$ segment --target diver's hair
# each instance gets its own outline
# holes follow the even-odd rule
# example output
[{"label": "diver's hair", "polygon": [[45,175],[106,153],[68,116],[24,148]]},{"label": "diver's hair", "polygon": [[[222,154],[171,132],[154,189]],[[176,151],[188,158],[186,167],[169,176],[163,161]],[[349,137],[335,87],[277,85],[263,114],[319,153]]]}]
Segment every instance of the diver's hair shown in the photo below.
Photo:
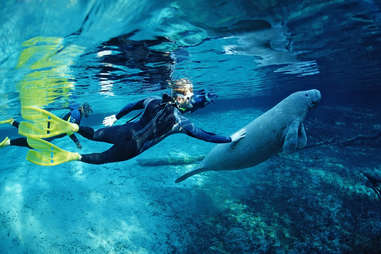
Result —
[{"label": "diver's hair", "polygon": [[88,103],[83,103],[81,106],[82,109],[85,114],[86,115],[90,115],[88,114],[93,113],[93,111],[91,107]]},{"label": "diver's hair", "polygon": [[187,94],[187,92],[189,92],[193,93],[193,85],[191,81],[189,79],[185,78],[182,78],[169,83],[171,84],[169,86],[171,89],[171,95],[174,96],[178,94],[182,94],[183,95]]}]

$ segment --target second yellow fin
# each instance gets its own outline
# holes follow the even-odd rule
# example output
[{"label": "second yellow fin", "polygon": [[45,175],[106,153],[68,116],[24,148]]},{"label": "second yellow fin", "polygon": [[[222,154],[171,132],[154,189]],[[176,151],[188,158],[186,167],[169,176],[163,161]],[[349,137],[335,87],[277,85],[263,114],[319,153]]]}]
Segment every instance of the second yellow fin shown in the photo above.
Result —
[{"label": "second yellow fin", "polygon": [[59,135],[65,133],[69,135],[73,134],[74,132],[78,131],[79,127],[77,124],[71,123],[62,119],[47,111],[36,107],[31,106],[27,106],[22,108],[23,118],[34,122],[21,122],[19,128],[19,134],[24,136],[36,138],[47,138]]},{"label": "second yellow fin", "polygon": [[78,153],[74,153],[66,151],[53,144],[41,139],[37,139],[28,137],[27,139],[28,145],[37,150],[29,150],[27,154],[27,160],[35,164],[45,166],[53,166],[58,165],[63,163],[80,159],[82,157]]}]

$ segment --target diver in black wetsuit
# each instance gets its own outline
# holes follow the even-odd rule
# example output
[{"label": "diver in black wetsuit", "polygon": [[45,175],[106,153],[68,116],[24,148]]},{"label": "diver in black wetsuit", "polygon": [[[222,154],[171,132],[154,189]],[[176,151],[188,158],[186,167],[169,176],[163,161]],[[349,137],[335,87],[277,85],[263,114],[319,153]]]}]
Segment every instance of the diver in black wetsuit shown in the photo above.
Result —
[{"label": "diver in black wetsuit", "polygon": [[[63,120],[80,125],[81,120],[83,116],[87,118],[93,111],[88,103],[85,103],[81,105],[76,107],[72,107],[70,112],[69,112],[62,117]],[[1,142],[0,147],[9,146],[21,146],[31,148],[27,142],[27,138],[21,137],[23,138],[10,139],[7,137]],[[73,134],[69,136],[74,143],[75,143],[77,147],[81,149],[82,147],[77,137]],[[17,128],[19,127],[19,122],[18,122],[13,119],[9,119],[1,122],[12,124],[11,125]],[[55,139],[64,137],[67,134],[63,134],[49,138],[45,140],[51,141]]]},{"label": "diver in black wetsuit", "polygon": [[[86,163],[95,164],[99,164],[122,161],[132,158],[158,143],[166,137],[175,133],[184,133],[190,136],[210,142],[217,143],[222,143],[237,142],[245,136],[245,131],[234,134],[230,137],[220,136],[205,131],[197,127],[186,118],[182,116],[183,112],[194,110],[207,104],[209,95],[201,92],[194,97],[192,85],[188,79],[180,79],[175,82],[172,91],[172,96],[165,94],[161,97],[152,97],[127,105],[117,114],[105,118],[104,124],[111,127],[102,128],[96,131],[89,127],[80,126],[78,132],[81,135],[92,140],[106,142],[114,145],[108,150],[101,153],[81,154],[76,159]],[[122,125],[112,126],[114,122],[132,111],[141,109],[145,110],[138,121],[128,122]]]}]

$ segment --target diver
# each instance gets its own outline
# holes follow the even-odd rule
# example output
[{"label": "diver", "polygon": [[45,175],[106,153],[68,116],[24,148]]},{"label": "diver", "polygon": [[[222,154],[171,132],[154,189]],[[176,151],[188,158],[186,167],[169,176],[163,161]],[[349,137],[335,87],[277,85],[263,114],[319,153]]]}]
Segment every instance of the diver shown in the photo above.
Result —
[{"label": "diver", "polygon": [[[92,128],[61,122],[57,118],[46,119],[47,124],[51,121],[56,122],[52,125],[59,126],[68,133],[76,132],[88,139],[98,141],[109,143],[113,145],[110,149],[100,153],[82,154],[67,152],[52,144],[40,139],[28,138],[28,143],[37,149],[28,152],[27,159],[32,162],[41,165],[57,165],[61,163],[76,160],[87,163],[94,164],[100,164],[123,161],[133,158],[159,142],[169,135],[177,133],[184,133],[188,135],[208,142],[219,143],[227,143],[231,142],[235,143],[242,139],[247,133],[243,130],[229,137],[221,136],[203,130],[197,127],[189,120],[181,114],[204,106],[211,101],[211,96],[204,92],[194,96],[192,83],[187,79],[179,79],[172,83],[171,96],[163,93],[162,97],[150,97],[127,105],[117,114],[106,117],[103,122],[107,127],[96,130]],[[138,120],[134,121],[128,121],[122,125],[111,126],[118,120],[130,112],[135,110],[143,110],[142,114]],[[42,138],[47,137],[45,132],[42,130],[38,134]],[[52,114],[41,109],[35,109],[40,112],[45,112],[51,116]],[[50,131],[56,133],[54,129]]]},{"label": "diver", "polygon": [[[69,112],[62,117],[63,120],[80,125],[81,120],[83,116],[87,118],[93,111],[91,107],[88,103],[84,103],[83,105],[71,107]],[[7,146],[21,146],[25,147],[32,148],[27,142],[27,138],[23,137],[22,138],[10,139],[7,136],[0,144],[0,148]],[[4,124],[7,123],[13,126],[18,129],[20,124],[12,118],[6,120],[0,121],[0,124]],[[69,136],[79,149],[83,148],[82,147],[77,137],[73,134]],[[55,139],[60,138],[66,136],[66,134],[61,134],[56,136],[45,139],[51,141]]]}]

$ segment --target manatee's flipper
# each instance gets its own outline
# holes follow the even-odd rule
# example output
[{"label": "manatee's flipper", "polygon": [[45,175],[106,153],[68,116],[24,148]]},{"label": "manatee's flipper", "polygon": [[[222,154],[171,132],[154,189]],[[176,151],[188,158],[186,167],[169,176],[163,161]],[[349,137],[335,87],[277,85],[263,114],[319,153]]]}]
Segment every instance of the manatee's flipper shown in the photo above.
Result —
[{"label": "manatee's flipper", "polygon": [[370,183],[375,184],[375,185],[381,183],[381,175],[371,174],[368,173],[364,171],[362,172],[361,172],[367,179]]},{"label": "manatee's flipper", "polygon": [[381,175],[378,175],[370,174],[366,172],[362,172],[362,174],[366,177],[368,182],[367,185],[368,187],[372,188],[374,192],[375,192],[379,199],[381,199]]},{"label": "manatee's flipper", "polygon": [[141,159],[137,159],[138,164],[141,166],[153,166],[174,165],[182,165],[193,164],[202,160],[203,160],[205,156],[185,156],[187,157],[181,156],[177,156],[175,157],[171,156],[169,157],[159,158]]},{"label": "manatee's flipper", "polygon": [[202,168],[198,168],[198,169],[191,171],[185,174],[177,179],[176,179],[175,183],[177,183],[181,182],[190,177],[197,174],[201,173],[205,171],[208,171]]},{"label": "manatee's flipper", "polygon": [[40,139],[36,139],[28,137],[27,141],[30,147],[31,147],[37,150],[29,150],[27,154],[27,160],[35,164],[45,166],[53,166],[61,164],[67,162],[75,160],[79,160],[81,156],[77,153],[72,153],[64,150],[44,140]]},{"label": "manatee's flipper", "polygon": [[307,136],[305,130],[304,125],[302,122],[299,127],[298,135],[298,139],[297,148],[300,149],[305,147],[307,143]]},{"label": "manatee's flipper", "polygon": [[39,108],[31,106],[27,106],[22,108],[23,118],[34,122],[21,122],[19,126],[19,134],[29,137],[36,138],[47,138],[59,135],[65,133],[69,135],[73,134],[74,132],[78,131],[78,125],[71,123],[60,118],[49,112]]},{"label": "manatee's flipper", "polygon": [[297,149],[298,143],[298,136],[300,121],[294,120],[288,127],[285,131],[284,142],[282,148],[283,152],[284,152],[288,153],[293,152]]}]

